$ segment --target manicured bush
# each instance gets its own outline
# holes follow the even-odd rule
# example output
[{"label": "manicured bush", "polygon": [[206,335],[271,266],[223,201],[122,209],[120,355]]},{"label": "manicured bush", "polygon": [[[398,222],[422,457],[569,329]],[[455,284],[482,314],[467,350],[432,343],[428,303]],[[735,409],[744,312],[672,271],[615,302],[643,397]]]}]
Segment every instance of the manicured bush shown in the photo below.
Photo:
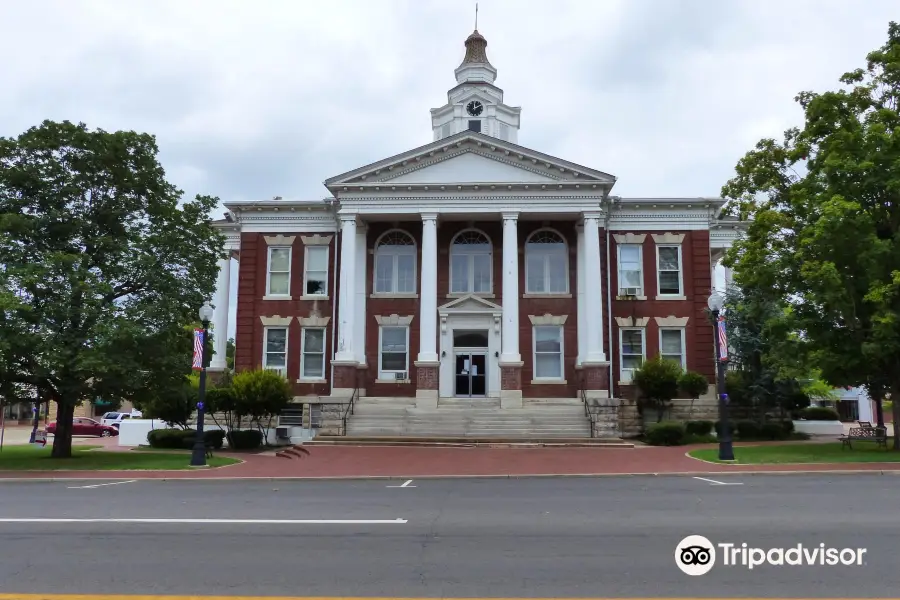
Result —
[{"label": "manicured bush", "polygon": [[686,435],[703,436],[708,436],[713,432],[714,422],[705,420],[698,420],[696,421],[687,421],[685,424]]},{"label": "manicured bush", "polygon": [[837,412],[833,409],[825,407],[811,407],[804,408],[801,412],[801,418],[806,420],[827,421],[839,421],[840,418]]},{"label": "manicured bush", "polygon": [[719,439],[711,434],[703,435],[687,434],[684,439],[684,444],[701,444],[716,443]]},{"label": "manicured bush", "polygon": [[[717,436],[720,437],[723,435],[723,431],[721,421],[716,420],[714,424],[714,428]],[[729,428],[732,435],[734,435],[735,431],[735,422],[730,420],[729,424]]]},{"label": "manicured bush", "polygon": [[735,437],[744,440],[753,440],[760,439],[761,433],[761,424],[757,422],[749,420],[740,420],[734,424],[734,429]]},{"label": "manicured bush", "polygon": [[[157,429],[149,432],[147,437],[149,445],[154,448],[165,449],[189,449],[193,448],[196,438],[196,430],[192,429]],[[204,440],[206,445],[216,449],[222,449],[225,436],[225,432],[219,429],[212,429],[210,430],[204,430]]]},{"label": "manicured bush", "polygon": [[759,438],[763,440],[772,441],[788,439],[787,438],[790,432],[786,430],[783,422],[779,421],[768,421],[759,426]]},{"label": "manicured bush", "polygon": [[788,419],[781,422],[783,427],[786,433],[790,435],[794,432],[795,428],[793,420]]},{"label": "manicured bush", "polygon": [[227,433],[226,438],[230,447],[235,450],[249,450],[258,448],[262,444],[263,436],[261,432],[257,430],[234,430]]},{"label": "manicured bush", "polygon": [[204,439],[207,446],[210,446],[215,449],[222,449],[226,435],[226,433],[223,429],[211,429],[209,430],[204,430]]},{"label": "manicured bush", "polygon": [[648,444],[658,446],[675,446],[684,444],[686,435],[685,424],[678,422],[662,422],[653,424],[647,427],[646,436],[646,440]]}]

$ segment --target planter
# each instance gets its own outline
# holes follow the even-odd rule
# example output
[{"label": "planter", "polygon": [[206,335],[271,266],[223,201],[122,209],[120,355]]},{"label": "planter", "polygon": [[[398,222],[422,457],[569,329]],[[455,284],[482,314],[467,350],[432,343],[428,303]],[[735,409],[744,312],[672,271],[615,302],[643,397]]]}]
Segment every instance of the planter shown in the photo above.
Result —
[{"label": "planter", "polygon": [[793,422],[795,431],[809,434],[811,436],[841,436],[844,432],[844,425],[839,421],[825,421],[803,420],[794,420]]}]

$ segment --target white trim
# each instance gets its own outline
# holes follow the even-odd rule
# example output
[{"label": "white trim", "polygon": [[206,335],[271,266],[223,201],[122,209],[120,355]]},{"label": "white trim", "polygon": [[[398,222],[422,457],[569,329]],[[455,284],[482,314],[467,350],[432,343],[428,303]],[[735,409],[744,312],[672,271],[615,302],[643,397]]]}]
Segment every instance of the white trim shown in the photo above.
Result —
[{"label": "white trim", "polygon": [[[328,283],[329,271],[330,249],[328,245],[309,245],[304,248],[303,292],[302,299],[327,299],[329,295],[329,287]],[[311,252],[322,252],[323,250],[325,254],[324,287],[324,292],[320,294],[308,294],[308,276],[309,270],[308,263]]]},{"label": "white trim", "polygon": [[330,245],[333,235],[323,236],[317,233],[311,236],[301,235],[301,239],[304,245],[321,246],[326,246]]},{"label": "white trim", "polygon": [[[620,377],[619,385],[630,385],[632,381],[632,376],[635,369],[626,369],[624,366],[624,359],[625,355],[623,347],[623,332],[628,331],[638,331],[641,335],[641,364],[645,363],[647,359],[646,328],[637,326],[619,327],[619,346],[618,351],[619,355]],[[636,356],[633,354],[629,353],[628,356]],[[626,377],[626,370],[628,374]]]},{"label": "white trim", "polygon": [[[406,324],[393,324],[379,325],[377,364],[377,382],[386,382],[409,381],[410,347],[410,327],[408,323]],[[405,367],[402,371],[396,370],[382,370],[383,341],[383,330],[386,328],[399,329],[404,329],[406,333],[405,350],[406,361],[405,362]],[[396,380],[389,376],[393,374],[403,372],[407,373],[407,379],[403,380]]]},{"label": "white trim", "polygon": [[[564,329],[562,325],[532,325],[532,365],[533,383],[549,383],[565,381],[565,362],[564,357],[565,353],[564,336]],[[559,335],[559,340],[560,348],[559,352],[560,372],[560,377],[539,377],[537,373],[537,352],[536,347],[537,339],[536,330],[542,327],[558,329]],[[541,354],[554,354],[545,352]]]},{"label": "white trim", "polygon": [[[325,371],[326,363],[325,359],[326,353],[327,336],[327,331],[325,327],[303,327],[301,330],[301,350],[300,377],[297,381],[304,382],[317,382],[322,381],[325,377]],[[307,354],[306,345],[306,333],[312,331],[316,331],[321,332],[322,336],[321,367],[321,375],[308,377],[305,374],[305,370]],[[319,353],[310,353],[314,355]]]},{"label": "white trim", "polygon": [[659,345],[659,355],[664,358],[666,358],[663,354],[663,346],[662,342],[663,332],[670,331],[680,332],[681,342],[681,365],[682,369],[687,369],[686,362],[686,335],[684,327],[660,327],[658,331]]},{"label": "white trim", "polygon": [[[685,299],[684,278],[684,265],[682,248],[682,244],[658,244],[656,247],[656,259],[657,299]],[[660,248],[677,248],[679,269],[678,271],[679,283],[679,292],[676,294],[661,292]]]},{"label": "white trim", "polygon": [[[418,245],[414,236],[409,232],[400,228],[392,228],[382,234],[377,238],[373,247],[373,264],[372,283],[373,297],[381,297],[403,295],[417,294],[418,284]],[[381,247],[381,242],[386,236],[399,232],[406,236],[412,241],[411,249],[411,254],[413,261],[412,267],[413,285],[412,291],[397,291],[399,271],[397,257],[407,253],[399,251],[385,253],[393,257],[392,266],[392,270],[391,291],[380,291],[377,286],[378,282],[378,263],[379,251]],[[407,246],[396,246],[396,248],[402,248]]]},{"label": "white trim", "polygon": [[268,246],[285,246],[292,247],[293,244],[297,236],[284,236],[283,234],[279,234],[275,236],[263,236]]},{"label": "white trim", "polygon": [[[449,275],[448,289],[450,294],[458,294],[462,295],[473,294],[493,294],[493,274],[494,270],[493,255],[493,242],[490,237],[483,231],[477,228],[472,227],[461,230],[451,239],[449,247],[448,271]],[[488,241],[488,249],[486,253],[490,267],[489,272],[490,276],[488,289],[485,291],[475,291],[475,279],[474,256],[485,256],[485,252],[465,251],[466,245],[456,245],[456,241],[462,234],[474,232],[483,236]],[[467,289],[463,290],[453,290],[453,284],[454,280],[453,271],[454,247],[458,247],[462,250],[457,254],[469,258],[467,265],[468,274]]]},{"label": "white trim", "polygon": [[[548,227],[542,227],[530,233],[526,239],[523,247],[525,279],[525,292],[522,297],[561,296],[571,298],[569,270],[569,243],[566,237],[561,232],[554,228]],[[563,253],[565,261],[565,289],[561,291],[557,290],[551,291],[533,291],[529,289],[528,264],[530,240],[538,234],[544,232],[551,232],[558,236],[562,241],[564,245],[564,249]],[[545,287],[549,287],[550,280],[549,275],[550,268],[546,253],[543,267],[544,273],[544,281]],[[539,246],[534,244],[532,247]]]},{"label": "white trim", "polygon": [[645,292],[645,286],[643,264],[643,249],[642,245],[635,243],[626,243],[622,244],[617,244],[616,248],[617,252],[617,279],[618,291],[617,296],[624,296],[624,291],[628,286],[623,286],[621,250],[623,247],[630,248],[637,248],[638,252],[638,262],[640,277],[640,285],[638,289],[639,293],[634,295],[639,299],[646,299]]},{"label": "white trim", "polygon": [[[262,368],[268,370],[276,370],[286,377],[287,376],[289,349],[289,332],[290,330],[287,324],[282,326],[265,326],[263,333],[262,356]],[[268,345],[268,339],[269,333],[274,330],[281,330],[285,332],[285,346],[284,355],[285,357],[284,366],[272,367],[268,366],[267,358],[269,353],[267,349]]]},{"label": "white trim", "polygon": [[[267,254],[266,281],[266,288],[265,299],[274,299],[291,300],[291,295],[290,291],[291,287],[292,258],[292,246],[288,245],[282,246],[269,246]],[[277,250],[287,250],[288,254],[288,267],[287,272],[288,290],[286,294],[271,294],[271,274],[272,276],[271,266],[273,251]],[[280,271],[277,273],[284,273]]]}]

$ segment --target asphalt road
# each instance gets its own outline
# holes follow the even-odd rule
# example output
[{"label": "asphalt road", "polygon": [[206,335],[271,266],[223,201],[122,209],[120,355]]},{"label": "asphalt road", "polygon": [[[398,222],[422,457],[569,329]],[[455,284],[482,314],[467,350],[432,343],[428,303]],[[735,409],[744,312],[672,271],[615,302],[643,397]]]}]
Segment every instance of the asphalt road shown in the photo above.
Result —
[{"label": "asphalt road", "polygon": [[[397,481],[317,482],[230,482],[142,481],[95,487],[97,482],[0,483],[0,593],[164,594],[425,597],[622,597],[626,596],[729,597],[896,597],[900,576],[895,549],[900,532],[897,504],[900,476],[856,475],[852,476],[730,476],[717,480],[742,485],[719,485],[689,477],[637,477],[577,479],[415,480],[403,488]],[[762,566],[751,569],[717,564],[707,575],[690,577],[677,568],[674,557],[676,545],[689,534],[766,549],[798,545],[867,548],[862,566]]]}]

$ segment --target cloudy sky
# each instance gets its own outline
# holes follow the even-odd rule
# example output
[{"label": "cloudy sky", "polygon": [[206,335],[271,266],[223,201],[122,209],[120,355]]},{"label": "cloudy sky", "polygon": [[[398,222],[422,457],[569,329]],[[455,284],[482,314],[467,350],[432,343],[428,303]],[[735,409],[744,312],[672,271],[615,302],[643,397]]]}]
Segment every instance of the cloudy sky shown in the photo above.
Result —
[{"label": "cloudy sky", "polygon": [[[13,136],[45,119],[82,121],[93,127],[146,131],[156,134],[168,177],[188,194],[205,193],[227,200],[325,197],[324,179],[431,141],[429,108],[442,106],[464,52],[463,41],[473,28],[474,0],[298,0],[218,1],[5,0],[0,9],[0,136]],[[479,0],[479,25],[508,104],[523,107],[519,144],[618,176],[615,193],[624,196],[717,196],[739,157],[761,137],[778,136],[801,117],[793,98],[798,91],[832,89],[843,72],[863,65],[866,53],[884,43],[890,18],[900,19],[897,0],[833,1],[719,0]]]}]

